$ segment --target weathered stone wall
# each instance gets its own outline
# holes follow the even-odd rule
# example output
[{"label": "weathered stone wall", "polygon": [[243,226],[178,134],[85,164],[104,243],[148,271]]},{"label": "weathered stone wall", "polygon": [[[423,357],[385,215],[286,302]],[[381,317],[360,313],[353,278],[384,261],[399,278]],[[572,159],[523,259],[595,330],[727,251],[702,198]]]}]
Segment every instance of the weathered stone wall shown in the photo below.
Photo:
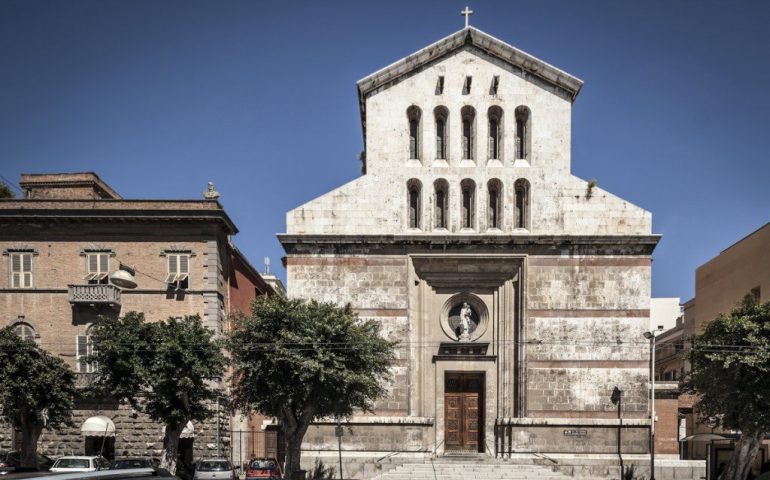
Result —
[{"label": "weathered stone wall", "polygon": [[[368,96],[366,100],[366,138],[367,174],[287,213],[287,233],[323,234],[402,233],[408,228],[407,180],[415,178],[422,184],[422,232],[434,232],[433,187],[435,179],[446,179],[449,184],[449,228],[434,233],[468,233],[462,229],[460,182],[467,177],[476,183],[473,231],[488,234],[649,234],[651,227],[651,214],[597,187],[589,189],[587,182],[570,175],[571,99],[562,96],[534,77],[522,75],[520,71],[471,47],[465,47]],[[514,160],[515,109],[522,104],[531,110],[531,147],[528,160]],[[514,182],[521,177],[531,183],[529,207],[530,227],[526,230],[514,229]],[[474,160],[461,160],[461,108],[471,105],[476,111]],[[501,155],[499,160],[487,158],[488,125],[487,112],[492,105],[503,109]],[[488,233],[487,184],[491,178],[502,181],[502,229]],[[448,160],[436,160],[434,108],[444,105],[448,110]],[[420,159],[409,160],[409,132],[406,111],[411,105],[422,109],[420,128],[421,144]],[[461,94],[466,75],[473,78],[471,94]],[[435,89],[439,75],[445,78],[444,92],[437,96]],[[497,95],[488,94],[494,76],[500,77]]]},{"label": "weathered stone wall", "polygon": [[341,305],[349,303],[361,318],[378,320],[382,327],[382,333],[386,338],[399,341],[403,344],[396,348],[396,360],[391,369],[391,378],[385,385],[388,394],[376,403],[375,410],[380,415],[405,414],[407,409],[408,348],[402,343],[408,339],[407,296],[407,258],[402,256],[339,256],[319,255],[315,256],[292,256],[287,259],[287,278],[289,287],[287,292],[289,296],[331,302]]},{"label": "weathered stone wall", "polygon": [[526,301],[527,414],[533,416],[572,417],[588,416],[599,417],[615,416],[616,409],[609,399],[615,386],[623,392],[622,408],[625,415],[637,418],[646,416],[648,400],[646,387],[649,369],[649,345],[642,335],[649,323],[649,308],[651,263],[649,257],[588,256],[541,257],[528,258]]}]

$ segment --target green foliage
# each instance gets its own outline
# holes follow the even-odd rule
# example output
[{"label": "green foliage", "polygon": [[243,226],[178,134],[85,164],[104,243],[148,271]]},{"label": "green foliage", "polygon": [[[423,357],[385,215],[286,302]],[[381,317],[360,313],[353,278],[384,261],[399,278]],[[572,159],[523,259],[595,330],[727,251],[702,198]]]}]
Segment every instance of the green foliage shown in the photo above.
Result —
[{"label": "green foliage", "polygon": [[316,458],[313,470],[311,471],[309,476],[309,480],[334,480],[335,476],[335,468],[332,466],[327,467],[320,459]]},{"label": "green foliage", "polygon": [[146,414],[152,419],[170,426],[184,425],[191,420],[203,421],[215,414],[211,406],[221,392],[213,387],[213,382],[223,376],[226,362],[219,342],[213,339],[213,333],[202,325],[199,316],[187,316],[180,320],[173,318],[163,321],[145,323],[143,313],[129,312],[122,318],[104,319],[93,329],[92,338],[95,353],[88,359],[97,365],[95,385],[104,392],[128,403],[134,408]]},{"label": "green foliage", "polygon": [[691,364],[690,376],[684,386],[685,390],[697,396],[695,407],[702,418],[710,420],[726,429],[741,431],[740,437],[735,443],[733,454],[727,467],[719,478],[723,480],[741,480],[747,477],[762,440],[770,429],[770,302],[759,304],[748,295],[742,303],[728,315],[721,315],[707,324],[702,333],[691,338],[691,350],[686,354]]},{"label": "green foliage", "polygon": [[5,183],[1,181],[0,182],[0,199],[11,199],[15,198],[15,193],[11,190],[10,186]]},{"label": "green foliage", "polygon": [[233,391],[234,402],[241,408],[251,409],[273,416],[281,416],[287,408],[298,417],[311,405],[314,417],[339,416],[350,416],[354,409],[371,410],[373,400],[385,394],[380,381],[386,376],[394,355],[393,350],[394,344],[381,337],[379,324],[374,321],[362,321],[354,315],[349,305],[341,308],[329,303],[307,302],[276,296],[256,299],[251,317],[236,317],[229,343],[234,363],[234,377],[237,381]]},{"label": "green foliage", "polygon": [[311,421],[318,418],[351,416],[354,408],[371,411],[374,400],[386,394],[381,382],[388,377],[389,368],[394,358],[394,343],[381,337],[379,323],[371,320],[363,321],[354,315],[349,305],[341,308],[331,303],[307,302],[276,295],[255,300],[251,316],[237,316],[228,342],[234,366],[233,404],[242,409],[256,411],[280,418],[286,441],[286,477],[290,477],[299,467],[301,441]]},{"label": "green foliage", "polygon": [[70,424],[74,398],[76,393],[74,375],[65,362],[40,349],[33,341],[23,340],[14,333],[12,325],[0,330],[0,413],[15,426],[21,429],[23,423],[51,429]]},{"label": "green foliage", "polygon": [[74,375],[64,362],[41,349],[34,342],[20,339],[13,330],[13,325],[0,329],[0,415],[22,432],[21,455],[21,466],[36,468],[38,459],[36,453],[38,440],[44,428],[53,429],[65,425],[71,425],[71,415],[76,393]]},{"label": "green foliage", "polygon": [[685,388],[698,396],[696,407],[702,417],[715,419],[723,428],[745,432],[770,431],[770,302],[759,304],[748,298],[728,315],[722,315],[705,325],[703,332],[691,339],[692,347],[687,356],[691,364],[691,370]]}]

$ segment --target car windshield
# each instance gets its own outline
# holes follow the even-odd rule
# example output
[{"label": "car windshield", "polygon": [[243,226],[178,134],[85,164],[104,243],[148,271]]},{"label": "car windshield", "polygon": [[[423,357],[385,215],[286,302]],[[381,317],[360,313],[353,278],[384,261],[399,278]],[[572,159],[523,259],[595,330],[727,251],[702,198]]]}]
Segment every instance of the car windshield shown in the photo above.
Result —
[{"label": "car windshield", "polygon": [[126,459],[122,460],[118,460],[112,465],[111,469],[119,469],[142,468],[151,468],[152,466],[148,460],[144,459]]},{"label": "car windshield", "polygon": [[251,462],[250,467],[252,469],[271,469],[275,467],[275,462],[271,460],[263,459],[256,459]]},{"label": "car windshield", "polygon": [[220,471],[231,470],[229,462],[225,461],[201,461],[198,466],[197,470],[205,472],[208,471]]},{"label": "car windshield", "polygon": [[55,468],[90,468],[90,463],[89,459],[67,458],[58,459],[54,465]]}]

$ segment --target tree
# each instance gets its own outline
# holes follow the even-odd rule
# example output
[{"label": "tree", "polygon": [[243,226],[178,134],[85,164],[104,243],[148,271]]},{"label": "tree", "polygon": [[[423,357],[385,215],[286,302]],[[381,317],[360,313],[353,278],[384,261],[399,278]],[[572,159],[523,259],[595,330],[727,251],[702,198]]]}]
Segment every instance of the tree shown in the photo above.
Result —
[{"label": "tree", "polygon": [[720,480],[743,480],[747,477],[762,440],[770,429],[770,302],[759,304],[749,296],[728,315],[722,315],[706,324],[703,332],[691,338],[692,346],[687,355],[692,367],[684,389],[698,398],[695,406],[701,417],[710,419],[724,428],[741,432],[731,459]]},{"label": "tree", "polygon": [[389,377],[389,368],[394,358],[395,343],[382,338],[379,323],[372,320],[362,321],[352,311],[350,305],[341,308],[330,303],[308,302],[276,296],[255,299],[251,316],[237,315],[228,341],[233,363],[233,404],[244,410],[257,411],[280,419],[286,443],[285,479],[300,467],[300,449],[303,438],[312,420],[326,417],[346,417],[352,415],[354,408],[371,412],[374,400],[386,394],[381,382]]},{"label": "tree", "polygon": [[11,199],[15,198],[15,193],[11,190],[10,186],[5,183],[1,181],[0,182],[0,199]]},{"label": "tree", "polygon": [[214,334],[202,325],[199,316],[187,316],[182,319],[169,318],[165,321],[145,323],[143,313],[129,312],[123,318],[104,319],[95,327],[92,337],[95,352],[88,360],[97,366],[95,384],[100,391],[128,403],[136,410],[165,425],[164,450],[161,466],[175,474],[180,436],[188,421],[203,421],[215,415],[211,405],[222,394],[216,387],[224,373],[226,363],[221,343],[213,338]]},{"label": "tree", "polygon": [[71,424],[71,417],[76,391],[74,375],[65,362],[51,355],[37,346],[33,341],[21,339],[14,331],[11,325],[0,330],[0,413],[17,429],[22,431],[21,460],[21,467],[37,468],[37,444],[43,429],[52,429]]}]

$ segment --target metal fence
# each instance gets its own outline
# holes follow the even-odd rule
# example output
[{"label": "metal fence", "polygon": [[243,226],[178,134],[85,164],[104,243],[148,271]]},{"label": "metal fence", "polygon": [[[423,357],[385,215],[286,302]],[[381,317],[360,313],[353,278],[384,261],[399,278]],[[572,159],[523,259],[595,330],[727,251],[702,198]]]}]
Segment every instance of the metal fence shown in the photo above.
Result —
[{"label": "metal fence", "polygon": [[230,430],[230,459],[233,464],[241,466],[244,470],[247,463],[254,458],[274,458],[283,463],[285,455],[282,436],[280,430]]}]

